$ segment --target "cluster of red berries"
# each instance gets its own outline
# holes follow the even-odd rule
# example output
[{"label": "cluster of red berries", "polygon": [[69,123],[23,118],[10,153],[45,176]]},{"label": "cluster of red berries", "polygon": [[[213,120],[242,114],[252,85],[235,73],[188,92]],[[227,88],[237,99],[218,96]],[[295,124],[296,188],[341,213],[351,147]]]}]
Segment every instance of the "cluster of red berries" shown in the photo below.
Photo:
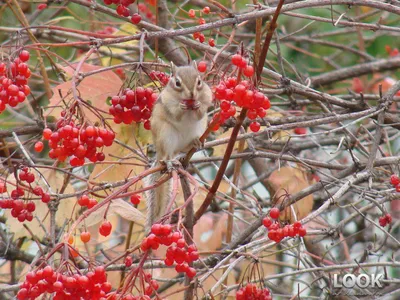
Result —
[{"label": "cluster of red berries", "polygon": [[46,266],[45,268],[35,271],[29,272],[26,277],[17,295],[17,300],[36,299],[41,295],[46,293],[51,294],[55,293],[52,299],[56,300],[67,299],[106,299],[112,288],[111,284],[107,280],[105,269],[101,266],[96,267],[93,271],[89,271],[86,275],[76,274],[64,274],[55,270],[50,266]]},{"label": "cluster of red berries", "polygon": [[[36,207],[35,203],[31,201],[26,201],[19,199],[25,195],[24,189],[20,187],[16,187],[10,194],[10,199],[0,199],[0,208],[5,209],[11,209],[11,213],[12,217],[16,218],[20,222],[28,221],[32,221],[33,217],[32,213],[35,211]],[[42,202],[47,203],[51,200],[50,195],[44,192],[40,185],[33,188],[31,184],[35,181],[35,175],[29,171],[29,167],[23,167],[20,171],[18,175],[18,179],[29,184],[29,190],[35,195],[41,197]],[[0,194],[6,192],[7,188],[5,182],[0,182]]]},{"label": "cluster of red berries", "polygon": [[111,100],[111,106],[109,109],[110,114],[114,116],[114,121],[117,125],[123,122],[125,124],[130,124],[133,122],[140,123],[138,122],[143,122],[144,128],[150,130],[150,119],[154,103],[156,102],[158,95],[153,89],[149,88],[138,87],[133,90],[128,88],[123,91],[122,95],[117,96],[113,96]]},{"label": "cluster of red berries", "polygon": [[54,133],[50,128],[45,128],[43,132],[43,139],[48,141],[49,146],[51,149],[49,152],[49,157],[61,161],[65,161],[67,157],[71,157],[69,162],[71,166],[83,166],[86,157],[92,162],[104,161],[105,157],[104,153],[100,149],[106,146],[111,146],[115,137],[115,133],[111,130],[95,126],[87,125],[76,125],[73,120],[68,121],[68,120],[64,118],[66,112],[62,112],[62,118],[57,123],[57,129]]},{"label": "cluster of red berries", "polygon": [[29,51],[23,50],[12,62],[7,65],[5,62],[0,62],[0,113],[5,110],[7,104],[12,107],[16,106],[20,103],[24,102],[26,98],[30,93],[30,89],[27,83],[28,78],[32,75],[27,63],[30,57]]},{"label": "cluster of red berries", "polygon": [[382,215],[379,219],[379,222],[380,226],[384,227],[392,222],[392,218],[391,214],[387,214],[383,216]]},{"label": "cluster of red berries", "polygon": [[103,0],[104,4],[107,5],[115,4],[117,5],[116,10],[117,14],[123,17],[127,17],[132,16],[131,17],[131,21],[133,24],[137,24],[141,22],[141,17],[139,14],[135,13],[131,16],[130,12],[128,6],[134,3],[136,1],[134,0]]},{"label": "cluster of red berries", "polygon": [[[35,176],[33,173],[29,172],[29,168],[27,167],[23,167],[21,171],[20,171],[18,175],[19,179],[23,182],[23,181],[27,182],[30,186],[35,180]],[[32,188],[33,195],[40,196],[43,203],[47,203],[50,202],[50,196],[49,194],[44,192],[42,188],[40,186],[36,186],[35,188],[30,187]],[[15,190],[11,192],[11,196],[13,199],[17,199],[14,197],[19,197],[16,195],[23,196],[19,194],[21,193],[21,192],[15,192],[15,196],[13,196],[13,192],[17,190]],[[22,194],[24,192],[21,188]]]},{"label": "cluster of red berries", "polygon": [[253,66],[249,65],[246,59],[246,58],[239,54],[236,54],[232,56],[231,60],[232,64],[236,66],[243,71],[243,75],[247,77],[252,77],[254,74],[254,70]]},{"label": "cluster of red berries", "polygon": [[395,186],[396,191],[399,192],[400,192],[400,179],[397,175],[393,174],[392,176],[391,174],[390,183],[391,183],[394,188]]},{"label": "cluster of red berries", "polygon": [[[214,115],[214,119],[218,121],[217,125],[212,130],[218,130],[220,125],[224,123],[228,118],[235,116],[236,112],[235,104],[240,107],[248,108],[247,116],[250,120],[254,120],[258,117],[262,118],[266,116],[266,112],[270,107],[270,102],[267,96],[266,96],[253,87],[253,89],[249,82],[245,80],[238,83],[236,77],[230,77],[222,81],[216,86],[215,93],[215,98],[221,101],[220,104],[221,112]],[[252,132],[256,132],[260,130],[260,124],[256,121],[252,121],[249,126]]]},{"label": "cluster of red berries", "polygon": [[236,300],[272,300],[272,297],[268,288],[259,288],[254,284],[249,283],[245,286],[244,286],[237,291],[236,296]]},{"label": "cluster of red berries", "polygon": [[157,249],[161,245],[168,246],[166,253],[166,257],[164,261],[167,266],[172,266],[176,262],[175,270],[179,273],[185,273],[189,278],[193,278],[196,274],[196,270],[188,265],[199,259],[199,254],[195,245],[187,246],[182,234],[178,231],[172,232],[172,228],[171,225],[154,224],[151,229],[151,234],[142,241],[141,247],[142,251],[147,251],[150,249]]},{"label": "cluster of red berries", "polygon": [[10,199],[1,199],[0,202],[0,208],[5,209],[11,209],[11,215],[15,218],[20,222],[28,221],[32,221],[33,217],[32,213],[34,212],[36,207],[34,202],[30,201],[23,202],[25,201],[17,199],[16,200]]},{"label": "cluster of red berries", "polygon": [[[196,40],[200,40],[198,41],[202,43],[205,42],[205,37],[203,33],[199,32],[195,32],[192,37]],[[211,11],[210,7],[206,6],[200,11],[200,15],[202,15],[202,13],[207,14],[209,14]],[[196,18],[196,10],[192,9],[191,8],[188,12],[189,17],[192,18]],[[197,20],[199,25],[203,25],[206,24],[206,20],[202,17],[199,17]],[[215,46],[215,42],[213,38],[210,38],[208,42],[211,47],[213,47]]]},{"label": "cluster of red berries", "polygon": [[86,208],[90,209],[96,205],[98,203],[96,199],[90,198],[86,195],[82,195],[78,200],[78,204],[82,207],[88,207]]},{"label": "cluster of red berries", "polygon": [[279,222],[274,222],[273,219],[278,220],[280,212],[278,208],[272,208],[269,213],[270,217],[265,217],[263,220],[263,224],[268,230],[268,238],[278,243],[285,237],[293,237],[297,236],[304,237],[307,233],[304,227],[303,228],[301,223],[297,221],[290,225],[286,225],[283,227],[280,226]]},{"label": "cluster of red berries", "polygon": [[151,80],[160,82],[163,86],[166,86],[168,84],[170,77],[170,76],[163,72],[159,71],[151,71],[149,74],[149,78],[150,76]]},{"label": "cluster of red berries", "polygon": [[204,34],[199,32],[195,32],[194,34],[193,32],[193,37],[194,39],[199,41],[201,43],[205,42],[205,38]]}]

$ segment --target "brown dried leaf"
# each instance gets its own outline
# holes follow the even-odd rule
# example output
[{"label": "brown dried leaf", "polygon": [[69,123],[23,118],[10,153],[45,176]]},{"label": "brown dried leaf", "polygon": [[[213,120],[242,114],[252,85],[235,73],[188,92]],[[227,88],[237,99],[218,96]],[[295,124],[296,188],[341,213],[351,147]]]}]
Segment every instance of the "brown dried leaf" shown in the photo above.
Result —
[{"label": "brown dried leaf", "polygon": [[[301,170],[297,168],[293,168],[289,166],[285,166],[273,172],[270,176],[268,180],[272,187],[275,192],[273,199],[275,205],[282,202],[286,197],[287,194],[294,194],[302,190],[310,185],[307,178],[307,174]],[[313,196],[309,195],[292,205],[296,213],[298,220],[303,218],[308,215],[311,211],[313,206]],[[291,223],[295,222],[295,219],[292,213],[291,207],[287,207],[282,213],[281,211],[280,220],[287,220]]]}]

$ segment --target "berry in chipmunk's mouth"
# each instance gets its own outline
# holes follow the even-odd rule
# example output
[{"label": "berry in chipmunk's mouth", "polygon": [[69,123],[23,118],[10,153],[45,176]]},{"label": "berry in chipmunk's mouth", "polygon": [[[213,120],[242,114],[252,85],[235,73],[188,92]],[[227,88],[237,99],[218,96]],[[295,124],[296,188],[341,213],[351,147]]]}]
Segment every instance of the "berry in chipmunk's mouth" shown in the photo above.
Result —
[{"label": "berry in chipmunk's mouth", "polygon": [[182,102],[186,107],[189,110],[197,110],[198,108],[198,106],[196,104],[196,100],[192,99],[184,99],[186,100],[182,100]]}]

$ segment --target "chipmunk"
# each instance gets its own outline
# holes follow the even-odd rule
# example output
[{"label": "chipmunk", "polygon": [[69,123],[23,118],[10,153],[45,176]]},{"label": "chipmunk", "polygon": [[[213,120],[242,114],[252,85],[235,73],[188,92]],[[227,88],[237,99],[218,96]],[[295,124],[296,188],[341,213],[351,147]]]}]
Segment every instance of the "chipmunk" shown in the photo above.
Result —
[{"label": "chipmunk", "polygon": [[[177,67],[171,64],[172,72],[169,82],[160,94],[158,99],[154,106],[151,118],[151,130],[156,152],[156,160],[154,166],[173,160],[180,152],[188,152],[192,147],[201,148],[202,144],[199,139],[206,129],[207,123],[207,109],[212,103],[212,92],[210,88],[202,79],[197,69],[194,64],[187,66]],[[152,224],[159,220],[165,214],[170,199],[171,189],[171,179],[161,185],[147,192],[147,213],[146,230],[149,231]],[[161,176],[160,171],[149,176],[146,185],[148,186],[154,184]]]}]

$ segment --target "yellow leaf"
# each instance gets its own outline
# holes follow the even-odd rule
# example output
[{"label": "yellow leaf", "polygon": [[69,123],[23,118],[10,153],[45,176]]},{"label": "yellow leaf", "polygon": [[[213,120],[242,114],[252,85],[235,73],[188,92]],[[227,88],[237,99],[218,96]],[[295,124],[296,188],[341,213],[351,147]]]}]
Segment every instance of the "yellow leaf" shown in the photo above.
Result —
[{"label": "yellow leaf", "polygon": [[[114,32],[113,35],[118,36],[123,36],[136,34],[141,31],[135,25],[128,23],[123,23],[125,24],[121,25],[120,29]],[[123,62],[119,59],[118,59],[111,57],[103,56],[101,59],[103,66],[115,65]],[[124,54],[128,50],[112,47],[103,47],[105,46],[99,48],[105,51],[110,51],[113,53]],[[125,43],[121,43],[118,45],[124,45],[133,46],[138,44],[138,40],[132,40],[134,41],[123,42]]]}]

